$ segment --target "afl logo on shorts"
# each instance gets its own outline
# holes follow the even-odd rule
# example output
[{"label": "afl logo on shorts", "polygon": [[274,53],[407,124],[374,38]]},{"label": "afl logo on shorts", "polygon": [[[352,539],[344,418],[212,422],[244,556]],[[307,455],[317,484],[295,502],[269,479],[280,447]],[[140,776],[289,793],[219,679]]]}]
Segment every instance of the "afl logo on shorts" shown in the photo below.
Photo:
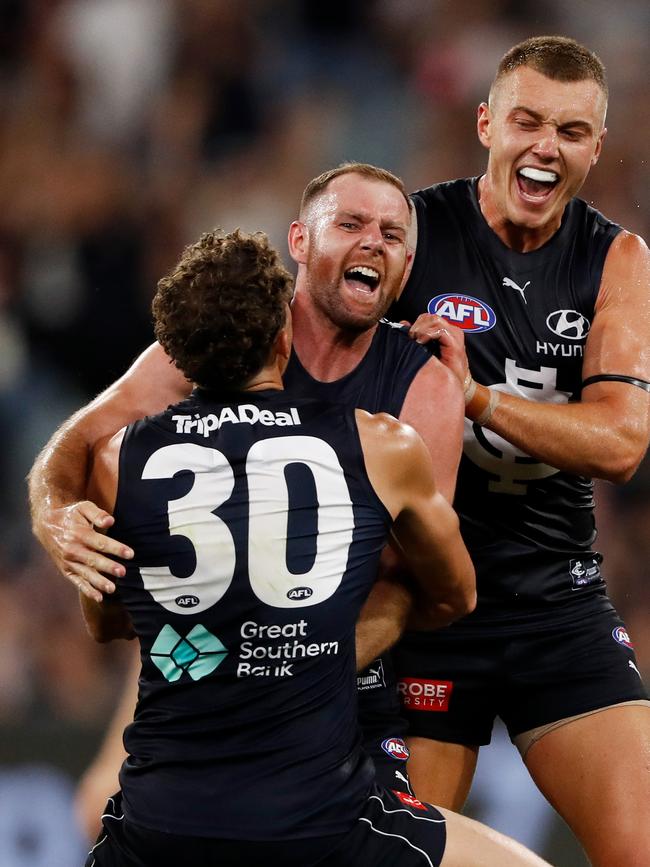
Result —
[{"label": "afl logo on shorts", "polygon": [[496,316],[493,310],[485,303],[469,295],[455,294],[445,294],[436,296],[430,300],[427,306],[427,311],[432,314],[437,314],[463,330],[470,333],[480,332],[490,330],[496,323]]},{"label": "afl logo on shorts", "polygon": [[612,635],[615,640],[620,644],[630,649],[633,649],[633,645],[627,632],[624,626],[618,626],[612,631]]},{"label": "afl logo on shorts", "polygon": [[399,738],[389,738],[384,740],[381,744],[382,749],[391,757],[398,760],[404,761],[408,760],[410,753],[403,739]]}]

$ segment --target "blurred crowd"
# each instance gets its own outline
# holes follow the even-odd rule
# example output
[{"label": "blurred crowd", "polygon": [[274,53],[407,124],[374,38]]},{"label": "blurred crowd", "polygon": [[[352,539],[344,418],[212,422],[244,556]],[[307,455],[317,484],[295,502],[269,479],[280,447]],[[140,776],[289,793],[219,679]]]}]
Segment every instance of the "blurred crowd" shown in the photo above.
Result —
[{"label": "blurred crowd", "polygon": [[[609,131],[602,158],[581,194],[611,218],[650,239],[649,168],[650,114],[645,109],[649,67],[650,8],[644,0],[620,0],[615,10],[603,0],[454,0],[163,0],[1,0],[0,11],[0,263],[0,467],[5,486],[0,508],[0,768],[31,759],[59,766],[73,779],[89,758],[114,703],[125,661],[124,649],[94,645],[83,631],[73,589],[57,576],[30,535],[24,478],[36,454],[60,421],[119,375],[152,338],[149,307],[156,281],[176,259],[183,245],[212,227],[264,229],[286,254],[286,231],[307,179],[347,158],[373,162],[401,174],[409,189],[480,172],[486,159],[474,131],[476,105],[484,99],[497,61],[509,45],[532,34],[563,33],[583,41],[603,58],[610,77]],[[647,459],[635,479],[623,489],[599,484],[600,540],[611,592],[634,638],[641,667],[650,679],[650,468]],[[31,843],[23,861],[1,863],[40,864]]]}]

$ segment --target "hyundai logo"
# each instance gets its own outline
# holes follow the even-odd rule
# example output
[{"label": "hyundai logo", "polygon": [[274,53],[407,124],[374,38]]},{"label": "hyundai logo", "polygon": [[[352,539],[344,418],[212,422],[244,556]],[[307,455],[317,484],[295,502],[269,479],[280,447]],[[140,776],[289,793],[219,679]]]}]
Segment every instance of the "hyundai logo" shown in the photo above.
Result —
[{"label": "hyundai logo", "polygon": [[590,329],[590,323],[587,318],[577,311],[573,310],[557,310],[548,315],[546,322],[547,326],[553,333],[562,338],[570,340],[581,340],[586,337]]}]

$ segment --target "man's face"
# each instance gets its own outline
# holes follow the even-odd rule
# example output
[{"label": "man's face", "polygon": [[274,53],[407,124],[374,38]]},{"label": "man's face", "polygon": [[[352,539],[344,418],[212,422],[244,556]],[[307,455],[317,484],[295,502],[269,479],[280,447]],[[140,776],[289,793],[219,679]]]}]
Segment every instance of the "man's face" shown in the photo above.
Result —
[{"label": "man's face", "polygon": [[407,263],[411,258],[407,251],[407,235],[410,223],[410,215],[407,203],[399,190],[390,183],[365,177],[355,172],[337,176],[308,207],[303,224],[305,242],[302,261],[305,266],[306,284],[314,305],[336,325],[345,330],[364,331],[374,326],[395,298],[403,280]]},{"label": "man's face", "polygon": [[550,79],[529,67],[520,67],[501,79],[493,89],[489,107],[483,103],[479,108],[478,131],[480,140],[490,151],[488,170],[489,189],[500,217],[517,226],[534,230],[550,225],[554,230],[559,226],[565,206],[581,187],[591,167],[597,162],[605,133],[604,122],[606,107],[605,95],[595,81],[562,82]]}]

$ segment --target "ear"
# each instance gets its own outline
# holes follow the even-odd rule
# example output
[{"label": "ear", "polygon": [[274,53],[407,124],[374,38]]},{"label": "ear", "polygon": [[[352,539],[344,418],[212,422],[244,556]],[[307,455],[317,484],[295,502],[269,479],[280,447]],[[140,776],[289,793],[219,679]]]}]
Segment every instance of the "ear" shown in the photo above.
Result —
[{"label": "ear", "polygon": [[282,377],[288,365],[292,346],[292,324],[290,307],[286,304],[286,312],[287,318],[284,325],[278,333],[273,344],[273,360],[280,377]]},{"label": "ear", "polygon": [[479,106],[477,112],[477,132],[479,140],[483,146],[489,149],[491,144],[490,123],[491,119],[489,105],[483,101]]},{"label": "ear", "polygon": [[596,145],[594,154],[591,161],[591,167],[595,166],[599,159],[602,149],[603,142],[607,133],[607,128],[604,127],[599,136]]},{"label": "ear", "polygon": [[291,353],[291,337],[289,332],[286,327],[279,332],[275,342],[276,355],[283,359],[288,360]]},{"label": "ear", "polygon": [[308,230],[305,224],[299,221],[293,221],[289,227],[288,240],[288,246],[289,252],[293,260],[298,264],[306,264],[309,244],[309,239]]},{"label": "ear", "polygon": [[412,247],[407,253],[404,276],[403,277],[398,291],[394,300],[397,300],[401,295],[412,270],[415,255],[415,251]]}]

